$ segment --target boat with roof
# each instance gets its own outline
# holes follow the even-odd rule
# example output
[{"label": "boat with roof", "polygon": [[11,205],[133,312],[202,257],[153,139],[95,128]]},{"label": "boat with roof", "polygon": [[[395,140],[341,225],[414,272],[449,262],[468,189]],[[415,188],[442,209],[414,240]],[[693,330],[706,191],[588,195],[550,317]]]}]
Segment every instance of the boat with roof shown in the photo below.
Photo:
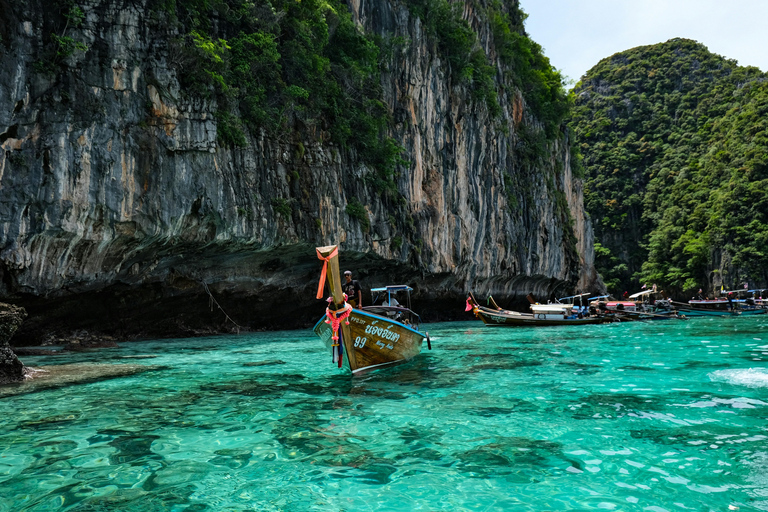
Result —
[{"label": "boat with roof", "polygon": [[[472,311],[485,325],[514,327],[519,326],[547,326],[570,325],[586,325],[597,324],[614,321],[609,317],[591,314],[587,306],[583,304],[584,300],[589,294],[583,294],[560,298],[555,303],[542,304],[536,302],[530,294],[528,297],[531,313],[524,313],[500,308],[493,299],[489,297],[487,306],[481,306],[470,291],[466,303],[466,311]],[[571,302],[560,302],[567,299]]]},{"label": "boat with roof", "polygon": [[[673,306],[677,309],[680,314],[689,317],[735,316],[747,316],[765,314],[768,310],[763,304],[763,299],[757,298],[757,293],[763,290],[721,290],[721,296],[713,298],[698,297],[694,298],[685,303],[672,301]],[[743,296],[751,293],[753,296]]]},{"label": "boat with roof", "polygon": [[619,321],[658,320],[681,318],[673,306],[671,301],[664,297],[662,292],[657,292],[654,288],[640,291],[620,300],[613,299],[610,295],[591,297],[589,301],[591,310],[596,310],[598,314],[610,316]]},{"label": "boat with roof", "polygon": [[[326,281],[331,294],[325,314],[317,323],[313,329],[331,353],[333,361],[338,367],[357,374],[388,367],[405,362],[420,354],[424,340],[431,350],[429,334],[420,330],[421,317],[410,309],[410,293],[413,289],[406,285],[393,285],[372,289],[375,298],[372,306],[355,308],[347,302],[341,286],[337,245],[316,248],[318,258],[324,262],[317,297],[322,299]],[[405,305],[398,301],[397,296],[404,297]]]}]

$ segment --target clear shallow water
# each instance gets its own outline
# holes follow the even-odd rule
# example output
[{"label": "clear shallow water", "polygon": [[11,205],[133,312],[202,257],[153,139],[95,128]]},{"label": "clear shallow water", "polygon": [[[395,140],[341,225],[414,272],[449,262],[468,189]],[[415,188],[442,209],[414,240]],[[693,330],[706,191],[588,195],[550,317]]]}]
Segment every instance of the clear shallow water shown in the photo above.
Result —
[{"label": "clear shallow water", "polygon": [[196,339],[137,342],[95,353],[22,358],[28,366],[85,362],[148,365],[156,369],[142,374],[0,398],[0,511],[427,511],[564,510],[679,511],[768,510],[768,317],[701,319],[556,328],[487,328],[478,322],[428,324],[434,348],[406,365],[357,378],[338,373],[318,340],[308,330]]}]

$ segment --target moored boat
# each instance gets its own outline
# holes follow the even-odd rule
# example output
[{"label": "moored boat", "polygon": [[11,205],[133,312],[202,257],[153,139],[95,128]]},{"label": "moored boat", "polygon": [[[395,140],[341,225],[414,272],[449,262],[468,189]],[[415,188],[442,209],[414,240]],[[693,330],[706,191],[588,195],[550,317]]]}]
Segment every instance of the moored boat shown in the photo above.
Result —
[{"label": "moored boat", "polygon": [[765,314],[768,310],[761,305],[756,303],[753,299],[740,299],[729,296],[712,299],[692,299],[685,303],[672,301],[673,306],[678,310],[679,314],[690,317],[733,316],[748,316],[761,314]]},{"label": "moored boat", "polygon": [[662,294],[652,289],[635,293],[622,300],[614,300],[607,296],[594,297],[589,300],[591,308],[597,309],[600,314],[612,316],[619,321],[660,320],[676,318],[681,318],[669,299],[656,297]]},{"label": "moored boat", "polygon": [[341,287],[338,258],[338,246],[316,248],[318,258],[324,261],[317,297],[322,298],[326,280],[331,294],[325,314],[313,328],[329,350],[337,366],[348,370],[355,374],[390,366],[410,360],[420,353],[424,339],[430,345],[429,334],[419,330],[420,317],[409,308],[393,302],[394,295],[400,292],[408,293],[408,306],[410,306],[410,287],[402,285],[392,286],[371,290],[387,292],[387,301],[362,308],[354,308],[347,302]]},{"label": "moored boat", "polygon": [[674,301],[672,303],[681,315],[689,317],[718,316],[734,316],[740,313],[731,306],[726,299],[692,299],[686,303]]},{"label": "moored boat", "polygon": [[546,326],[569,325],[582,325],[597,324],[612,321],[609,317],[595,316],[582,312],[579,307],[571,303],[530,304],[531,313],[523,313],[499,308],[492,299],[488,299],[494,307],[481,306],[475,299],[471,292],[467,298],[467,311],[471,311],[487,325],[492,326]]},{"label": "moored boat", "polygon": [[768,308],[759,294],[763,291],[759,289],[751,290],[746,289],[742,290],[735,290],[722,292],[733,301],[733,309],[739,312],[740,316],[748,316],[768,313]]},{"label": "moored boat", "polygon": [[749,290],[745,289],[741,290],[722,290],[717,298],[693,297],[687,303],[679,302],[671,302],[681,314],[689,317],[722,316],[747,316],[765,314],[768,310],[763,302],[761,289]]}]

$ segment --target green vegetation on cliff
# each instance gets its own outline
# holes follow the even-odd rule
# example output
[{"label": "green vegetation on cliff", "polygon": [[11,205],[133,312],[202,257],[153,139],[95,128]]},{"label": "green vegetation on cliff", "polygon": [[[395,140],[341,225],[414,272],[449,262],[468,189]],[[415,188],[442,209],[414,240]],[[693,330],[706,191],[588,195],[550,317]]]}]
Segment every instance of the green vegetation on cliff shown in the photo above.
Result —
[{"label": "green vegetation on cliff", "polygon": [[636,289],[640,283],[654,283],[675,294],[715,286],[768,285],[768,76],[755,67],[739,67],[736,62],[710,53],[704,46],[691,40],[675,39],[661,44],[637,48],[608,57],[592,68],[574,90],[575,104],[571,124],[582,155],[586,178],[585,203],[595,225],[597,266],[610,290]]},{"label": "green vegetation on cliff", "polygon": [[268,2],[254,2],[242,0],[150,0],[150,6],[158,19],[173,22],[183,35],[171,43],[170,60],[177,71],[184,91],[188,94],[217,101],[218,141],[227,146],[243,146],[247,144],[247,133],[256,134],[262,130],[271,138],[289,138],[296,131],[304,136],[327,138],[343,147],[354,147],[361,157],[376,170],[373,184],[380,190],[394,194],[395,167],[402,162],[402,148],[385,133],[391,117],[383,101],[379,75],[382,53],[396,42],[384,41],[362,32],[355,26],[346,3],[340,0],[272,0]]},{"label": "green vegetation on cliff", "polygon": [[[149,0],[154,12],[177,23],[184,36],[174,42],[170,58],[178,71],[185,90],[199,96],[215,98],[218,103],[219,138],[223,144],[239,146],[246,144],[246,132],[264,129],[271,136],[284,136],[295,130],[327,133],[335,144],[353,147],[378,171],[374,186],[392,191],[394,184],[394,168],[403,162],[400,145],[385,135],[392,116],[383,102],[380,76],[391,56],[411,43],[399,37],[382,37],[363,32],[355,24],[344,0],[274,0],[258,2],[239,0]],[[525,35],[523,24],[525,16],[515,1],[470,2],[490,21],[499,58],[506,65],[506,76],[497,76],[497,66],[491,61],[469,22],[463,18],[462,3],[445,0],[406,0],[405,5],[421,19],[427,36],[434,39],[438,50],[449,65],[449,76],[454,86],[466,87],[471,101],[486,107],[491,117],[498,117],[502,110],[497,96],[504,83],[512,83],[523,95],[535,115],[544,125],[547,138],[555,137],[569,106],[560,73],[552,67],[539,46]],[[532,139],[529,145],[535,148],[542,142]]]},{"label": "green vegetation on cliff", "polygon": [[[521,92],[538,119],[543,123],[547,137],[554,137],[568,111],[569,104],[561,73],[553,67],[540,46],[526,35],[523,24],[527,16],[516,1],[492,0],[488,2],[468,2],[486,15],[490,23],[495,50],[500,60],[506,65],[503,78],[508,80]],[[501,111],[497,98],[496,69],[489,60],[470,24],[461,16],[466,2],[450,2],[446,0],[405,0],[410,10],[422,20],[426,32],[437,39],[439,50],[451,65],[453,83],[467,85],[475,99],[484,100],[491,114],[496,117]]]}]

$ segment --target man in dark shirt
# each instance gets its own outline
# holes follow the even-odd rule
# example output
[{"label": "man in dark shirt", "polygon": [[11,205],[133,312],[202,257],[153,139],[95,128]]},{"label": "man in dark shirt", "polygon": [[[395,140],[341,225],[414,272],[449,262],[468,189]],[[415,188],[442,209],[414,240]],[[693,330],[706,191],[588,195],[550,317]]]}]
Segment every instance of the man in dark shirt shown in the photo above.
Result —
[{"label": "man in dark shirt", "polygon": [[348,270],[344,273],[346,283],[342,283],[342,290],[347,296],[347,302],[351,304],[353,307],[360,308],[362,307],[362,291],[358,281],[352,279],[352,272]]}]

